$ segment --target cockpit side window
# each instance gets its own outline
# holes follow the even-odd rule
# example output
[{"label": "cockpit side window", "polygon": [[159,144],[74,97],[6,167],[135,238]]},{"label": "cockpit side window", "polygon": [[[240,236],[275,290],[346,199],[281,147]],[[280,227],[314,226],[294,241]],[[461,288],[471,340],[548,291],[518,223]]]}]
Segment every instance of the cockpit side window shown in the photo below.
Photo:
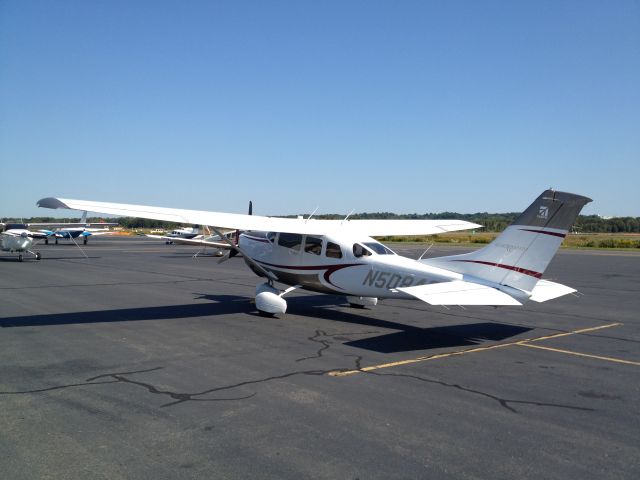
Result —
[{"label": "cockpit side window", "polygon": [[302,235],[293,233],[285,233],[281,232],[279,236],[278,243],[281,246],[295,250],[300,250],[302,242]]},{"label": "cockpit side window", "polygon": [[305,242],[304,251],[311,254],[320,255],[322,250],[322,239],[317,237],[307,236]]},{"label": "cockpit side window", "polygon": [[389,254],[393,255],[395,253],[394,252],[382,244],[381,243],[373,242],[367,242],[363,244],[376,253],[382,255],[389,255]]},{"label": "cockpit side window", "polygon": [[359,258],[363,256],[370,256],[371,252],[365,248],[362,244],[358,243],[354,243],[352,248],[354,256],[358,258]]},{"label": "cockpit side window", "polygon": [[332,242],[327,242],[327,246],[325,255],[327,256],[325,257],[336,258],[342,258],[343,254],[341,249],[339,245]]},{"label": "cockpit side window", "polygon": [[268,239],[270,243],[274,243],[277,233],[275,232],[268,232],[266,235],[267,241]]}]

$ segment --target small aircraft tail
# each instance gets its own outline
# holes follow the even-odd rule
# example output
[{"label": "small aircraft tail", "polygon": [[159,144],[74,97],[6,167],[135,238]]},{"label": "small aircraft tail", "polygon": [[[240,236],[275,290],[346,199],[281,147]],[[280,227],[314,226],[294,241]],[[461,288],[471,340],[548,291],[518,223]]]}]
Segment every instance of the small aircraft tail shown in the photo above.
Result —
[{"label": "small aircraft tail", "polygon": [[[579,195],[551,190],[546,190],[508,227],[491,243],[484,248],[467,254],[434,258],[421,260],[423,263],[463,274],[468,282],[478,278],[484,283],[510,287],[530,294],[532,300],[541,301],[569,293],[570,288],[546,281],[538,285],[543,273],[558,249],[581,210],[591,199]],[[538,292],[544,287],[544,293]],[[538,284],[536,292],[532,293]]]}]

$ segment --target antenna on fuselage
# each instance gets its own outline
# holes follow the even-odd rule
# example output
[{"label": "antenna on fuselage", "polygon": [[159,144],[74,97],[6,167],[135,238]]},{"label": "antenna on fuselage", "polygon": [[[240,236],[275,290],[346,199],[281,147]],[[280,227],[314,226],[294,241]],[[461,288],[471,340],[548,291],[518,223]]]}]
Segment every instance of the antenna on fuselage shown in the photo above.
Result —
[{"label": "antenna on fuselage", "polygon": [[345,222],[349,217],[350,216],[354,213],[355,209],[352,209],[342,221],[341,223]]},{"label": "antenna on fuselage", "polygon": [[305,223],[316,213],[319,207],[318,205],[313,212],[309,216],[305,221]]},{"label": "antenna on fuselage", "polygon": [[418,261],[422,259],[431,248],[434,244],[435,243],[431,243],[418,259]]}]

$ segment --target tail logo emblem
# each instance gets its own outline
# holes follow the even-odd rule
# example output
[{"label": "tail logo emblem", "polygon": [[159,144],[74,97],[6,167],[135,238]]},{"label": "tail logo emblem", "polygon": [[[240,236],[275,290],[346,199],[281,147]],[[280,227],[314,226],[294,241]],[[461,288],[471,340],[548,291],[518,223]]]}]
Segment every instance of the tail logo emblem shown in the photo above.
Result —
[{"label": "tail logo emblem", "polygon": [[538,218],[543,219],[548,219],[549,209],[547,206],[540,206],[538,215],[537,216]]}]

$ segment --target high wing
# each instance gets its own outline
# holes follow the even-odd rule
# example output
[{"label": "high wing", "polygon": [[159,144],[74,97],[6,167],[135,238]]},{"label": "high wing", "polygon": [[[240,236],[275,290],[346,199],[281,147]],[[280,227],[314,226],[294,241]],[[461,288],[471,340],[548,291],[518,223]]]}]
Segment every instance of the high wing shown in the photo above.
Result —
[{"label": "high wing", "polygon": [[369,236],[406,235],[425,235],[480,228],[480,225],[460,220],[343,220],[293,219],[252,215],[201,211],[116,203],[68,199],[49,197],[38,200],[37,205],[44,208],[81,210],[113,215],[152,219],[181,223],[205,225],[249,231],[271,231],[318,235],[324,235],[339,231]]},{"label": "high wing", "polygon": [[118,226],[118,223],[105,223],[101,222],[93,223],[88,222],[80,223],[55,223],[48,222],[44,223],[28,223],[27,226],[40,229],[61,228],[74,228],[91,227],[100,226],[104,227],[113,226]]},{"label": "high wing", "polygon": [[9,230],[1,232],[0,231],[0,235],[11,237],[19,237],[24,236],[32,238],[41,239],[47,238],[51,234],[43,232],[35,232],[27,230],[21,229],[23,230]]}]

